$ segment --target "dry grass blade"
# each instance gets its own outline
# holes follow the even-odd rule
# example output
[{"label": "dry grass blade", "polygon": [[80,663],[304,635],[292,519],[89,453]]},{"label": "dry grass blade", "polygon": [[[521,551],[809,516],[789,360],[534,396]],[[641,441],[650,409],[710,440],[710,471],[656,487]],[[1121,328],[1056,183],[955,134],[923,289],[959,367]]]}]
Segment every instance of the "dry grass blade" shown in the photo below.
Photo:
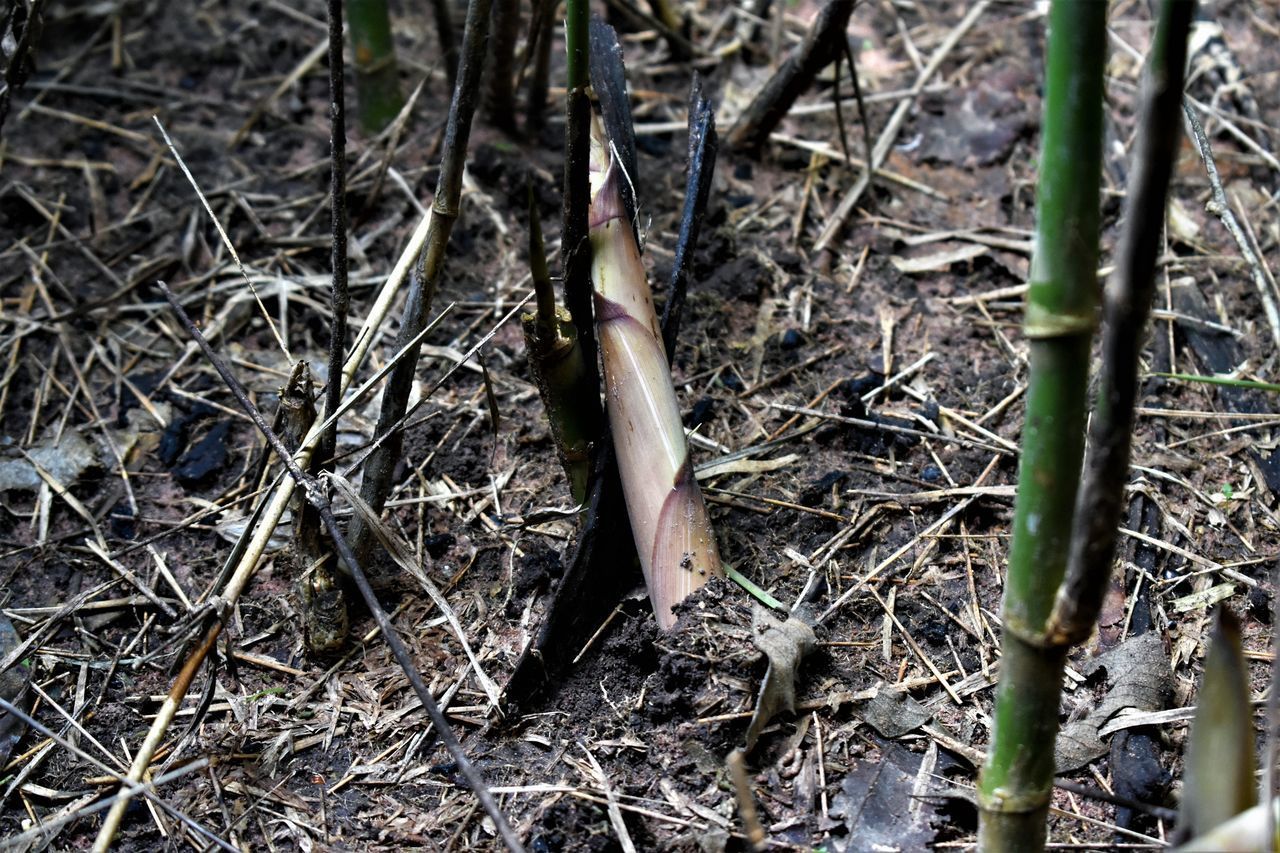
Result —
[{"label": "dry grass blade", "polygon": [[419,583],[447,619],[474,671],[491,707],[496,708],[499,704],[501,692],[494,681],[486,674],[467,639],[466,634],[455,612],[447,600],[414,559],[406,543],[375,515],[349,481],[335,473],[326,476],[342,496],[350,502],[356,513],[371,530],[395,562]]},{"label": "dry grass blade", "polygon": [[890,151],[917,98],[962,37],[973,27],[989,5],[987,0],[981,0],[970,8],[963,19],[948,34],[946,38],[930,57],[928,63],[920,72],[909,94],[900,100],[872,150],[871,161],[828,218],[813,248],[814,253],[822,251],[830,245],[870,183],[872,173],[882,166]]}]

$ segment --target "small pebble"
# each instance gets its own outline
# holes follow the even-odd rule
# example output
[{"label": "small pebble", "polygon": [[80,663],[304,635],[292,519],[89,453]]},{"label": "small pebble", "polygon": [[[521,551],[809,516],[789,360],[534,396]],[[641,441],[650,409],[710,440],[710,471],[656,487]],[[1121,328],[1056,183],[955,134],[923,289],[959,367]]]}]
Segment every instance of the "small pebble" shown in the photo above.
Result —
[{"label": "small pebble", "polygon": [[455,543],[456,539],[454,535],[447,533],[426,537],[423,544],[425,549],[432,559],[441,559]]},{"label": "small pebble", "polygon": [[804,342],[804,336],[799,330],[793,329],[788,329],[782,333],[780,340],[780,347],[784,350],[794,350],[801,346]]},{"label": "small pebble", "polygon": [[722,372],[719,378],[720,384],[726,389],[735,393],[739,393],[744,390],[745,386],[736,373],[730,372]]}]

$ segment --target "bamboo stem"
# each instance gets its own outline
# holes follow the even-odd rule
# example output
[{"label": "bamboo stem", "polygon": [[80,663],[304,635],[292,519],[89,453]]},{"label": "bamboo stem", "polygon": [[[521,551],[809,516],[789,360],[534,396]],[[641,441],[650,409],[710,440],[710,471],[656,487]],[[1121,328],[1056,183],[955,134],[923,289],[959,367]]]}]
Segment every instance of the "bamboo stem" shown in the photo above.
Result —
[{"label": "bamboo stem", "polygon": [[[329,0],[328,7],[331,118],[330,116],[331,156],[330,205],[331,211],[331,312],[327,386],[325,408],[326,416],[332,418],[341,404],[341,383],[339,379],[343,366],[349,308],[346,191],[346,123],[341,0]],[[330,465],[336,446],[337,423],[335,418],[323,432],[317,450],[317,455],[322,465]]]},{"label": "bamboo stem", "polygon": [[[472,118],[475,111],[483,62],[487,45],[491,0],[471,0],[468,9],[458,81],[447,119],[441,167],[425,246],[412,273],[412,282],[394,351],[406,350],[391,372],[383,393],[376,433],[382,441],[366,459],[360,497],[377,513],[381,511],[390,492],[394,470],[400,458],[403,444],[403,430],[397,426],[405,414],[417,367],[421,341],[416,340],[425,327],[444,266],[445,252],[453,225],[458,219],[463,175]],[[375,538],[359,518],[352,518],[350,535],[357,558],[366,559]]]},{"label": "bamboo stem", "polygon": [[387,0],[347,0],[350,32],[353,42],[360,125],[368,133],[379,133],[396,117],[403,105],[403,98],[400,88]]},{"label": "bamboo stem", "polygon": [[533,69],[530,75],[527,94],[525,125],[531,136],[537,136],[533,131],[541,130],[545,122],[545,110],[549,91],[551,47],[557,3],[553,0],[535,0],[534,18],[531,24],[532,42],[531,48],[534,52]]},{"label": "bamboo stem", "polygon": [[979,846],[982,851],[1041,850],[1052,788],[1061,678],[1067,650],[1044,643],[1046,624],[1065,570],[1083,450],[1090,343],[1095,316],[1107,4],[1056,0],[1050,8],[1048,50],[1038,198],[1036,247],[1029,284],[1025,331],[1030,343],[1027,407],[1012,541],[1005,587],[1002,672],[996,695],[992,739],[977,791],[980,811]]},{"label": "bamboo stem", "polygon": [[573,404],[585,424],[598,426],[597,434],[589,436],[589,442],[595,442],[603,428],[604,420],[599,398],[598,352],[594,325],[590,273],[591,251],[588,228],[588,210],[590,199],[590,140],[591,108],[587,93],[589,82],[589,0],[566,0],[566,114],[561,253],[563,277],[564,303],[571,317],[586,374],[580,383],[581,395]]},{"label": "bamboo stem", "polygon": [[1113,563],[1129,464],[1140,355],[1155,289],[1155,268],[1164,226],[1168,185],[1178,148],[1187,36],[1196,8],[1194,0],[1166,0],[1161,5],[1144,81],[1141,111],[1114,278],[1105,293],[1102,356],[1094,414],[1090,421],[1089,450],[1075,516],[1066,579],[1058,592],[1048,632],[1052,642],[1068,645],[1085,641],[1094,628]]},{"label": "bamboo stem", "polygon": [[489,72],[488,107],[494,124],[505,132],[514,134],[516,130],[515,71],[515,51],[519,36],[520,14],[520,0],[495,0],[492,11],[491,65]]}]

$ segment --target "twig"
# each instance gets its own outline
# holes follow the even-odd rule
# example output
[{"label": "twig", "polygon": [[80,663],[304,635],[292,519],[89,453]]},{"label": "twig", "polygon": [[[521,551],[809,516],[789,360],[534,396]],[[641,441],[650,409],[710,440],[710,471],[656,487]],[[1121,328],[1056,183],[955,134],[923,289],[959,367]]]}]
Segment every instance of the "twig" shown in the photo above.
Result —
[{"label": "twig", "polygon": [[988,0],[979,0],[969,10],[965,16],[933,53],[908,94],[900,100],[873,148],[870,163],[827,220],[814,246],[815,253],[827,247],[836,235],[869,185],[872,173],[882,166],[916,99],[961,38],[970,30],[989,5]]},{"label": "twig", "polygon": [[842,42],[848,41],[845,32],[856,0],[829,0],[818,15],[801,44],[795,48],[736,122],[727,137],[727,143],[731,148],[752,155],[758,153],[780,121],[784,118],[797,97],[810,86],[820,70],[843,56]]},{"label": "twig", "polygon": [[586,755],[599,785],[604,791],[607,803],[607,812],[611,824],[617,835],[619,845],[625,853],[636,853],[636,848],[622,817],[617,796],[604,770],[595,757],[583,743],[579,742],[579,746]]},{"label": "twig", "polygon": [[254,284],[229,237],[214,212],[201,188],[168,134],[158,115],[153,115],[153,119],[170,151],[174,156],[181,170],[191,185],[241,274],[251,293],[281,351],[287,359],[292,360],[289,350],[278,329],[262,301]]},{"label": "twig", "polygon": [[397,631],[384,611],[339,526],[323,490],[316,481],[302,470],[247,395],[243,387],[208,343],[164,282],[156,282],[186,330],[196,340],[205,356],[214,367],[237,401],[283,462],[290,476],[302,490],[307,500],[319,513],[340,557],[347,565],[354,581],[397,662],[401,667],[436,729],[442,742],[498,830],[509,850],[522,851],[523,847],[514,834],[479,773],[471,763],[413,662]]},{"label": "twig", "polygon": [[734,749],[726,760],[738,805],[738,812],[750,846],[753,851],[764,850],[767,840],[767,835],[760,820],[745,764],[745,758],[741,749]]},{"label": "twig", "polygon": [[1236,243],[1250,269],[1253,282],[1259,293],[1275,344],[1280,346],[1280,312],[1262,269],[1262,263],[1250,245],[1236,218],[1224,191],[1204,128],[1194,110],[1184,102],[1183,107],[1197,150],[1204,164],[1212,192],[1212,199],[1206,206],[1207,210],[1219,218]]},{"label": "twig", "polygon": [[[861,126],[861,134],[866,162],[870,163],[873,156],[873,145],[870,134],[869,119],[863,94],[857,72],[855,56],[847,38],[843,42],[845,58],[849,68],[854,97],[858,110],[858,115]],[[840,104],[840,100],[837,96],[833,101],[838,113]],[[839,76],[837,67],[836,80],[838,81]],[[843,120],[841,124],[843,129]]]}]

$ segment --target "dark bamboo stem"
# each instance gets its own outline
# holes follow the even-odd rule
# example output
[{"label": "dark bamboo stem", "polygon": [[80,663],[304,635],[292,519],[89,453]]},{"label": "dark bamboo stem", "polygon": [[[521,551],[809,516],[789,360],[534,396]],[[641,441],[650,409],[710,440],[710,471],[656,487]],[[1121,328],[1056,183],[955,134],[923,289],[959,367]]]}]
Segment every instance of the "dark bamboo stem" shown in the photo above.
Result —
[{"label": "dark bamboo stem", "polygon": [[458,59],[457,48],[452,18],[449,7],[449,0],[431,0],[431,5],[436,26],[441,58],[446,72],[446,78],[451,91],[456,87]]},{"label": "dark bamboo stem", "polygon": [[1095,409],[1090,422],[1088,457],[1075,514],[1066,579],[1058,592],[1047,633],[1051,642],[1070,645],[1085,641],[1094,628],[1112,566],[1128,476],[1139,363],[1155,288],[1155,270],[1165,218],[1168,185],[1178,149],[1187,36],[1195,11],[1194,0],[1167,0],[1162,4],[1144,81],[1142,105],[1114,277],[1105,294],[1101,365]]},{"label": "dark bamboo stem", "polygon": [[695,73],[690,93],[688,126],[688,170],[680,230],[661,323],[664,345],[669,361],[674,362],[676,345],[689,279],[689,272],[709,197],[719,143],[715,125],[714,112],[703,91],[700,79]]},{"label": "dark bamboo stem", "polygon": [[530,30],[535,43],[530,47],[534,52],[533,69],[529,79],[527,96],[525,126],[529,132],[540,130],[544,126],[550,79],[550,62],[552,41],[557,3],[553,0],[538,0]]},{"label": "dark bamboo stem", "polygon": [[584,397],[579,402],[584,419],[598,425],[597,436],[603,429],[604,417],[599,401],[599,376],[590,277],[590,246],[588,240],[590,129],[591,110],[587,92],[589,81],[589,3],[585,0],[566,0],[566,116],[561,253],[563,276],[564,301],[574,325],[587,375],[583,383]]},{"label": "dark bamboo stem", "polygon": [[520,31],[520,0],[497,0],[493,3],[491,29],[491,66],[489,72],[488,106],[494,125],[512,135],[516,130],[515,70],[514,65],[515,53]]},{"label": "dark bamboo stem", "polygon": [[[329,0],[329,80],[331,104],[331,171],[330,194],[331,220],[331,316],[325,413],[329,419],[337,412],[341,402],[341,376],[344,363],[349,305],[348,281],[346,186],[345,160],[346,146],[342,4],[341,0]],[[336,445],[337,422],[334,418],[332,423],[322,432],[318,440],[316,457],[323,470],[330,470]]]},{"label": "dark bamboo stem", "polygon": [[[383,393],[376,433],[381,442],[366,459],[360,497],[378,514],[382,509],[391,490],[393,473],[402,453],[403,433],[399,426],[406,410],[417,367],[421,341],[416,340],[425,327],[444,266],[445,252],[453,225],[458,218],[463,174],[472,119],[475,111],[490,22],[490,0],[471,0],[468,9],[459,74],[446,125],[441,166],[426,243],[411,275],[412,283],[394,350],[406,352],[391,371]],[[369,529],[357,518],[352,518],[351,535],[357,555],[366,559],[374,540]]]},{"label": "dark bamboo stem", "polygon": [[845,31],[857,0],[829,0],[811,26],[802,43],[795,47],[731,129],[727,141],[730,148],[753,156],[763,148],[770,134],[787,114],[797,97],[809,88],[820,70],[840,58],[843,53],[842,45],[847,39]]}]

